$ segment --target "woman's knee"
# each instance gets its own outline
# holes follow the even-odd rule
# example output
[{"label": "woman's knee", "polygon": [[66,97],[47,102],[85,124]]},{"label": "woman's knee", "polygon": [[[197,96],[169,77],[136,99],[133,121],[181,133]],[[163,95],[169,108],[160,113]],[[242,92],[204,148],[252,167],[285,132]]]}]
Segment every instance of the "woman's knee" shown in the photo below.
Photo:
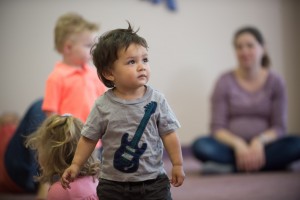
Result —
[{"label": "woman's knee", "polygon": [[210,160],[208,159],[213,156],[214,153],[215,155],[216,149],[215,151],[215,146],[212,141],[213,139],[210,137],[201,137],[194,141],[192,145],[192,151],[195,157],[202,161]]},{"label": "woman's knee", "polygon": [[300,137],[298,136],[290,136],[286,138],[287,142],[286,140],[287,145],[286,146],[288,147],[296,154],[300,157]]},{"label": "woman's knee", "polygon": [[287,148],[296,148],[300,150],[300,136],[293,135],[291,136],[283,137],[282,139],[278,140],[279,143],[284,145]]}]

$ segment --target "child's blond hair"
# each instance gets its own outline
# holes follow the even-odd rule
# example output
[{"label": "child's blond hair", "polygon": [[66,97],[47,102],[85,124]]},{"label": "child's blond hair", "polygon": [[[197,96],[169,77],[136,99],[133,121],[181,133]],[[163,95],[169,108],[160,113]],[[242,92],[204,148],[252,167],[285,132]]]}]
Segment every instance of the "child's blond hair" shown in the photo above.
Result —
[{"label": "child's blond hair", "polygon": [[55,49],[60,53],[62,53],[62,51],[64,44],[72,35],[83,32],[84,31],[88,31],[95,32],[99,30],[99,26],[95,23],[90,22],[85,19],[80,15],[76,13],[68,13],[63,15],[57,20],[54,32],[55,42]]},{"label": "child's blond hair", "polygon": [[[77,145],[81,135],[81,131],[83,124],[80,120],[76,118],[71,116],[66,116],[54,115],[47,118],[42,124],[39,129],[28,137],[25,142],[25,146],[37,151],[36,153],[39,163],[42,163],[40,176],[36,177],[37,181],[44,182],[48,182],[52,183],[56,180],[52,179],[56,176],[61,177],[65,169],[69,167],[73,159]],[[100,169],[100,164],[97,159],[96,154],[92,154],[84,165],[81,170],[80,175],[84,176],[87,175],[97,176]],[[42,156],[40,158],[38,154],[42,152]]]}]

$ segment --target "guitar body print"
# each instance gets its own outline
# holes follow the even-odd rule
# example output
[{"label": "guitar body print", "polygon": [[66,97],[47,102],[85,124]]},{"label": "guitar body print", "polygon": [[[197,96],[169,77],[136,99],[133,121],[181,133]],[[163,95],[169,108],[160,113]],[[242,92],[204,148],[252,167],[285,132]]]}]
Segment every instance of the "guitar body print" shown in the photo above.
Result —
[{"label": "guitar body print", "polygon": [[155,113],[156,107],[157,107],[157,103],[153,101],[150,102],[150,103],[145,106],[145,113],[133,137],[131,141],[128,140],[129,133],[124,133],[121,140],[121,144],[120,146],[115,153],[114,156],[113,164],[116,169],[122,172],[127,173],[132,173],[137,171],[139,166],[139,162],[140,156],[144,153],[147,148],[147,143],[143,143],[139,148],[138,144],[140,140],[150,118],[153,113]]}]

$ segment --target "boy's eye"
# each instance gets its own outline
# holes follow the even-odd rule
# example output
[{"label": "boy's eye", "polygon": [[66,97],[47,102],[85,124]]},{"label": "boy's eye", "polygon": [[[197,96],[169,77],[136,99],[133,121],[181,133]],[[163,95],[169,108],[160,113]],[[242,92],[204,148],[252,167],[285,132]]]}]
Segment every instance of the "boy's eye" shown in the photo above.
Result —
[{"label": "boy's eye", "polygon": [[133,60],[131,60],[127,63],[130,64],[135,64],[135,61]]},{"label": "boy's eye", "polygon": [[145,63],[149,62],[148,58],[144,58],[143,61]]}]

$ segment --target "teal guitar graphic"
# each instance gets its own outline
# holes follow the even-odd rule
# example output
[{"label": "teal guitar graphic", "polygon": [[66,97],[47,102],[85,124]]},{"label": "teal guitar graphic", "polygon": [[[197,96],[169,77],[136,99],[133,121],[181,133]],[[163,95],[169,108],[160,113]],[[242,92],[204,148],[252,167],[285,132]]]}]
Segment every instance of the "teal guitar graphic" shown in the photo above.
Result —
[{"label": "teal guitar graphic", "polygon": [[147,124],[151,116],[155,111],[157,106],[156,102],[151,101],[150,103],[145,106],[145,113],[136,131],[134,136],[131,141],[128,141],[128,138],[129,134],[125,133],[122,137],[121,141],[121,145],[117,150],[114,155],[114,159],[113,163],[115,168],[121,172],[130,173],[136,172],[139,166],[139,160],[140,156],[144,153],[147,147],[147,143],[143,143],[139,148],[138,144],[141,138]]}]

